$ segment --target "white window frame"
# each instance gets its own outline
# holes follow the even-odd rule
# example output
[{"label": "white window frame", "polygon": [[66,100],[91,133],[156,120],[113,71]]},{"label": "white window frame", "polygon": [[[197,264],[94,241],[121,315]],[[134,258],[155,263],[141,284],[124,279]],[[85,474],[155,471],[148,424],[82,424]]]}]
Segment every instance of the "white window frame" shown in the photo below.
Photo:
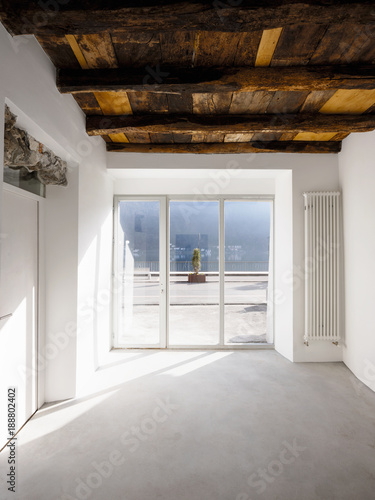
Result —
[{"label": "white window frame", "polygon": [[[269,265],[269,276],[271,276],[271,285],[268,289],[268,303],[274,304],[274,289],[273,285],[274,267],[274,219],[275,199],[274,195],[218,195],[197,197],[192,195],[159,195],[155,196],[115,195],[114,199],[113,278],[117,275],[116,267],[118,260],[116,241],[118,237],[118,211],[120,201],[159,201],[160,205],[159,234],[160,278],[161,295],[160,302],[160,343],[151,345],[122,345],[118,341],[118,330],[117,315],[118,307],[113,286],[113,347],[129,349],[135,348],[178,349],[230,350],[243,349],[274,349],[275,340],[274,315],[273,313],[270,325],[272,343],[247,344],[225,344],[224,337],[225,276],[224,271],[225,261],[224,202],[229,201],[267,201],[272,202],[271,211],[271,219]],[[170,344],[169,339],[170,277],[170,250],[169,241],[170,237],[169,226],[169,207],[171,201],[219,201],[219,269],[220,291],[220,321],[219,344],[215,345],[178,345]]]}]

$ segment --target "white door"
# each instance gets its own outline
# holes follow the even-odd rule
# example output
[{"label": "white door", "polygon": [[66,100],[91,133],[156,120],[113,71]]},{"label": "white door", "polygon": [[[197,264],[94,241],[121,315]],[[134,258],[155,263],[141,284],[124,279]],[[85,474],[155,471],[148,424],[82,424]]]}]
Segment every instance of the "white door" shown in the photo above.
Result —
[{"label": "white door", "polygon": [[[15,405],[16,429],[19,429],[37,408],[37,384],[36,367],[37,333],[38,262],[38,202],[33,199],[4,190],[1,209],[0,258],[0,409],[2,425],[0,431],[0,446],[4,444],[9,436],[7,431],[8,399],[8,392],[10,388],[16,388]],[[14,405],[10,404],[10,414]]]}]

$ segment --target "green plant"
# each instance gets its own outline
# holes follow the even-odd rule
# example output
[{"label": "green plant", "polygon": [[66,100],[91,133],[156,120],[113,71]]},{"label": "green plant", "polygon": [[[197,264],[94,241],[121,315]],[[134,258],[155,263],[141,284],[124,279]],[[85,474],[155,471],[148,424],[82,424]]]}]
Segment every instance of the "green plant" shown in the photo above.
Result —
[{"label": "green plant", "polygon": [[200,250],[199,248],[195,248],[193,251],[192,264],[194,271],[195,274],[198,274],[201,267],[201,255]]}]

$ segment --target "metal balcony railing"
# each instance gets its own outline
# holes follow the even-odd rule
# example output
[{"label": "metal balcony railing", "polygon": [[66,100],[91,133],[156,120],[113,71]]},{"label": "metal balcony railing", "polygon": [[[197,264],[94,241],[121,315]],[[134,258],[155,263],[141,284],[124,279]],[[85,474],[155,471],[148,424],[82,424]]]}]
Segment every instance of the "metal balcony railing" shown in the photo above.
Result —
[{"label": "metal balcony railing", "polygon": [[[225,261],[225,272],[243,273],[260,272],[268,273],[269,265],[268,261]],[[170,266],[170,272],[187,273],[193,272],[191,261],[171,261]],[[159,273],[159,261],[135,261],[134,264],[135,269],[149,269],[151,273]],[[219,265],[218,261],[201,261],[201,272],[214,272],[218,273],[219,269]]]}]

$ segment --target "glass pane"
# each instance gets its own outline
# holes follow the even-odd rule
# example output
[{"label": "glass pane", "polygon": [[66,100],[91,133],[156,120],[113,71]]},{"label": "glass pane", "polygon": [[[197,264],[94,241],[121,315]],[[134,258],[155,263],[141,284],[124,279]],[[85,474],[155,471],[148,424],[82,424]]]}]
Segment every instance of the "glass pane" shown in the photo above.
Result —
[{"label": "glass pane", "polygon": [[[170,297],[169,320],[169,345],[215,345],[219,343],[219,323],[220,319],[219,304],[219,204],[216,200],[212,202],[182,201],[171,201],[170,206]],[[194,271],[192,261],[195,248],[200,251],[201,265],[198,274]]]},{"label": "glass pane", "polygon": [[159,344],[160,306],[159,242],[159,201],[119,201],[119,208],[117,251],[117,270],[115,291],[117,303],[118,340],[121,345],[152,345]]},{"label": "glass pane", "polygon": [[24,167],[17,169],[13,169],[8,167],[4,167],[3,176],[4,182],[32,193],[40,196],[45,198],[45,186],[38,180],[36,172],[30,172]]},{"label": "glass pane", "polygon": [[225,201],[224,205],[225,241],[225,273],[224,304],[224,336],[226,344],[273,342],[270,337],[272,333],[267,324],[267,303],[271,212],[272,202],[248,201]]}]

